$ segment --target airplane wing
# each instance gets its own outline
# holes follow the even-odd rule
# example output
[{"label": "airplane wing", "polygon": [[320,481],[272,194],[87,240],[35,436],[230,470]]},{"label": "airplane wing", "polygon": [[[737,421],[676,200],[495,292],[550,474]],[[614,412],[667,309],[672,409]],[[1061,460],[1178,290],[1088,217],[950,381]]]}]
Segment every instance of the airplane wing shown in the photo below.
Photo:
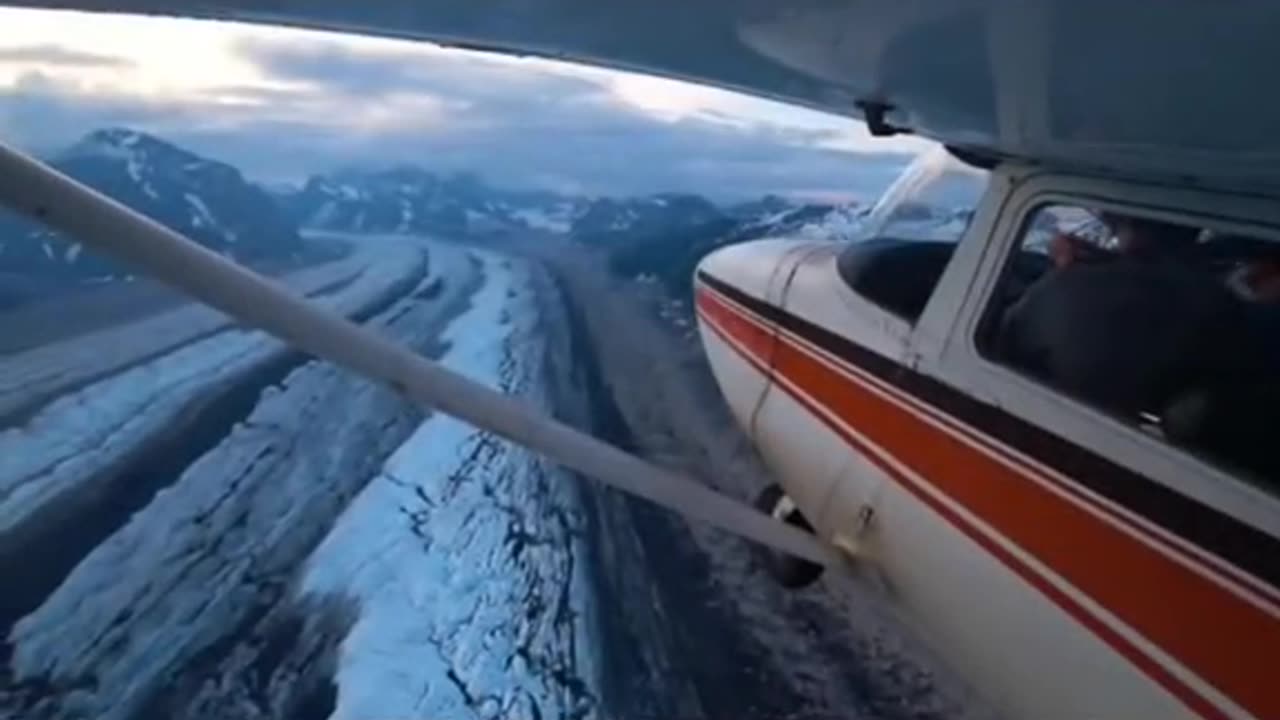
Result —
[{"label": "airplane wing", "polygon": [[1280,97],[1263,84],[1271,68],[1280,67],[1280,7],[1262,0],[1204,1],[1010,0],[599,0],[208,0],[198,3],[163,0],[18,0],[17,5],[207,17],[353,31],[588,62],[703,82],[868,120],[880,132],[904,129],[977,154],[1027,159],[1104,174],[1185,179],[1257,192],[1280,193]]}]

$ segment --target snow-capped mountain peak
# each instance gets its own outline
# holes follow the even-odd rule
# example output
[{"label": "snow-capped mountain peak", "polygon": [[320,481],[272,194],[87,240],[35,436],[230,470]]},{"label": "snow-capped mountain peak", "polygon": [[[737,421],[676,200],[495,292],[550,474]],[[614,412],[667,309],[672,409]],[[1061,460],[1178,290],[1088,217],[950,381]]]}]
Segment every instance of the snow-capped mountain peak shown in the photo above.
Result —
[{"label": "snow-capped mountain peak", "polygon": [[469,235],[536,230],[562,233],[567,231],[578,206],[572,199],[545,192],[520,192],[491,187],[480,177],[467,173],[437,174],[412,165],[401,165],[379,170],[347,170],[311,177],[299,191],[281,194],[281,199],[295,219],[305,227],[349,232],[458,235]]},{"label": "snow-capped mountain peak", "polygon": [[242,174],[232,166],[206,159],[148,134],[125,128],[110,128],[92,132],[55,157],[55,162],[90,161],[94,160],[123,163],[130,178],[141,183],[144,175],[166,175],[172,173],[212,173],[243,182]]},{"label": "snow-capped mountain peak", "polygon": [[95,131],[74,144],[63,153],[63,157],[67,157],[79,155],[86,156],[99,156],[116,159],[132,159],[136,155],[135,147],[141,139],[141,135],[137,132],[120,129]]},{"label": "snow-capped mountain peak", "polygon": [[759,202],[732,207],[731,213],[742,222],[733,234],[735,241],[754,238],[775,237],[789,237],[808,240],[843,241],[855,239],[864,226],[868,207],[855,203],[826,204],[822,203],[796,204],[775,196],[767,196]]},{"label": "snow-capped mountain peak", "polygon": [[[142,132],[121,127],[94,131],[50,159],[54,167],[138,211],[216,251],[243,260],[287,256],[297,252],[301,242],[295,227],[262,189],[246,181],[237,168],[201,156]],[[111,261],[81,251],[78,246],[39,225],[11,215],[0,215],[0,265],[6,271],[26,276],[81,280],[124,275]]]},{"label": "snow-capped mountain peak", "polygon": [[[720,210],[701,198],[681,200],[678,212],[666,214],[654,211],[672,208],[673,202],[662,206],[643,198],[631,203],[611,201],[598,202],[577,226],[587,228],[574,236],[582,242],[599,245],[607,250],[611,269],[621,276],[664,284],[675,298],[688,300],[692,289],[692,275],[697,262],[708,253],[725,245],[765,238],[788,238],[825,241],[845,241],[855,239],[862,230],[867,210],[856,204],[799,204],[774,196]],[[591,228],[588,223],[619,222],[629,211],[645,219],[620,224],[623,230],[610,230],[610,226]]]},{"label": "snow-capped mountain peak", "polygon": [[571,228],[573,234],[579,241],[602,245],[640,236],[659,235],[688,226],[724,220],[725,214],[709,200],[698,195],[678,193],[665,193],[653,195],[624,198],[605,197],[594,200],[574,219]]}]

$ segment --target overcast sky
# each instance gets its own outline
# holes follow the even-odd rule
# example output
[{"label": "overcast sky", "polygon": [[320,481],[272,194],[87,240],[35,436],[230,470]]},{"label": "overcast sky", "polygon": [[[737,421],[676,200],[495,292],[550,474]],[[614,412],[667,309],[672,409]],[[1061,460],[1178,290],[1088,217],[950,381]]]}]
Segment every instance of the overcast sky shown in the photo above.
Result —
[{"label": "overcast sky", "polygon": [[296,182],[317,171],[412,162],[431,169],[479,171],[497,185],[541,187],[592,194],[621,194],[684,190],[730,199],[773,192],[808,197],[873,197],[923,144],[913,139],[872,140],[859,122],[686,83],[536,59],[517,59],[392,40],[216,22],[0,9],[0,132],[5,140],[40,153],[52,152],[94,128],[122,125],[150,131],[199,152],[231,163],[263,182]]}]

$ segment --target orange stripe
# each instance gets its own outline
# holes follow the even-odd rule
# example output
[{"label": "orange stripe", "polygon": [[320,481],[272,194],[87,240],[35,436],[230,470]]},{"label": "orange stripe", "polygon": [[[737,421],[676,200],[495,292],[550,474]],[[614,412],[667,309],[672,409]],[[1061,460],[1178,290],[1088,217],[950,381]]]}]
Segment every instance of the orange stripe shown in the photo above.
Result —
[{"label": "orange stripe", "polygon": [[[1153,548],[1036,483],[1022,473],[973,448],[812,357],[807,352],[737,312],[705,288],[698,289],[698,309],[751,352],[772,354],[773,371],[796,385],[923,478],[1092,599],[1234,701],[1260,717],[1280,717],[1280,693],[1273,692],[1273,655],[1280,647],[1280,622]],[[1154,679],[1204,716],[1223,716],[1211,704],[1128,641],[951,511],[944,515]],[[907,478],[887,467],[885,471],[932,506],[946,508]],[[858,444],[847,433],[832,425],[846,440]]]}]

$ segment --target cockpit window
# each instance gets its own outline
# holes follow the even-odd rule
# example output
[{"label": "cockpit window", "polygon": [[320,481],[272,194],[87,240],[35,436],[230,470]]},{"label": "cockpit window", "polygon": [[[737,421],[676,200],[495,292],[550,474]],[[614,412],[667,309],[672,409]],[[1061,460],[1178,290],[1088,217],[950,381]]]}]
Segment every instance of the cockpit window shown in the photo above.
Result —
[{"label": "cockpit window", "polygon": [[860,295],[904,319],[914,322],[923,311],[953,253],[955,246],[969,226],[978,203],[988,184],[988,173],[961,164],[942,148],[937,148],[918,157],[885,193],[872,209],[857,241],[842,251],[837,263],[839,273],[848,286]]},{"label": "cockpit window", "polygon": [[989,358],[1012,367],[1192,453],[1274,487],[1280,480],[1280,458],[1269,437],[1280,422],[1280,242],[1126,213],[1060,205],[1040,207],[1024,225],[1022,242],[1009,260],[980,330],[979,348]]},{"label": "cockpit window", "polygon": [[971,221],[977,205],[989,182],[989,174],[985,171],[965,165],[954,158],[942,148],[935,148],[916,159],[890,187],[873,207],[864,226],[863,237],[957,243]]}]

